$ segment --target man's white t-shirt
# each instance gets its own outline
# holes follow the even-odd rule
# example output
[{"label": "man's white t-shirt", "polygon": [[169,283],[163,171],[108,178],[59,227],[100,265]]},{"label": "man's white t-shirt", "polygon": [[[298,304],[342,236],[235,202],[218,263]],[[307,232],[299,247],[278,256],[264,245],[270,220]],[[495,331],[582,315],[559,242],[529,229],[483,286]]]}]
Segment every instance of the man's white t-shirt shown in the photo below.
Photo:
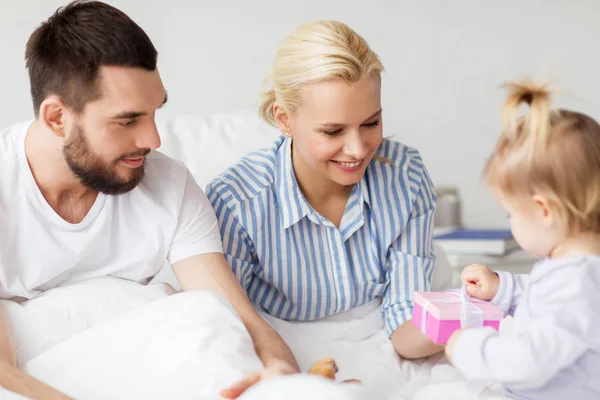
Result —
[{"label": "man's white t-shirt", "polygon": [[111,276],[146,283],[160,270],[166,259],[171,265],[190,256],[223,251],[218,223],[211,205],[204,193],[183,164],[155,151],[146,157],[145,176],[136,188],[125,194],[113,196],[100,193],[86,217],[79,224],[72,224],[62,219],[48,204],[36,184],[25,155],[25,137],[31,122],[11,126],[0,132],[0,299],[24,300],[33,298],[42,292],[51,288],[96,277]]}]

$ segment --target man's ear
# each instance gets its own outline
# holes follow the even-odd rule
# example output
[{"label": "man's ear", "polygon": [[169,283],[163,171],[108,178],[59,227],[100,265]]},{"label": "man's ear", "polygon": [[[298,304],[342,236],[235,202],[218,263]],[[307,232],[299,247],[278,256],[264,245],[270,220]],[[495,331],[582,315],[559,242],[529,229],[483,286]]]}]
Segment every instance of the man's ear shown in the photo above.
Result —
[{"label": "man's ear", "polygon": [[290,126],[290,119],[288,114],[278,102],[275,102],[273,106],[273,115],[278,127],[281,131],[283,135],[290,138],[293,137]]},{"label": "man's ear", "polygon": [[554,226],[557,220],[556,218],[555,211],[553,210],[547,197],[542,195],[536,194],[532,196],[535,208],[535,212],[537,216],[543,223],[545,227],[549,228]]},{"label": "man's ear", "polygon": [[41,104],[39,110],[39,120],[53,132],[57,136],[64,137],[65,127],[65,118],[66,108],[63,102],[58,96],[53,95],[47,97]]}]

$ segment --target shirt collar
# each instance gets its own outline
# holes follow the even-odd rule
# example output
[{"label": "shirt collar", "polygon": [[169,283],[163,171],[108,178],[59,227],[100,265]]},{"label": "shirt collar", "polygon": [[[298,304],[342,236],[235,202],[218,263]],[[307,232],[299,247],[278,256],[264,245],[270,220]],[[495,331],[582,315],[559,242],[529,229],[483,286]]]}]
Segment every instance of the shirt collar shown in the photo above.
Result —
[{"label": "shirt collar", "polygon": [[284,229],[286,229],[298,222],[308,214],[308,205],[298,185],[293,168],[291,152],[292,139],[285,137],[277,153],[275,183],[277,201],[281,212]]}]

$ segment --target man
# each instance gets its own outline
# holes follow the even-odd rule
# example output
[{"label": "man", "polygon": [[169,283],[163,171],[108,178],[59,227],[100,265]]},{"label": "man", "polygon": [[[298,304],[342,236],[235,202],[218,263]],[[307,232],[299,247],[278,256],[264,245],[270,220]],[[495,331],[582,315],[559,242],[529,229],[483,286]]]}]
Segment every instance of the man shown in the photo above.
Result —
[{"label": "man", "polygon": [[[213,210],[205,195],[184,166],[155,151],[161,145],[154,119],[155,111],[168,101],[157,67],[157,52],[144,31],[122,12],[104,3],[76,1],[59,10],[34,32],[27,43],[26,54],[35,117],[33,121],[12,126],[0,132],[0,299],[26,301],[51,288],[97,277],[112,276],[145,284],[159,271],[165,259],[169,261],[184,291],[209,290],[224,296],[232,305],[246,325],[265,369],[226,391],[225,395],[234,397],[263,377],[298,372],[298,366],[289,349],[273,329],[259,317],[249,302],[223,256],[219,230]],[[9,328],[0,314],[0,384],[9,390],[35,398],[63,398],[62,394],[18,370]]]}]

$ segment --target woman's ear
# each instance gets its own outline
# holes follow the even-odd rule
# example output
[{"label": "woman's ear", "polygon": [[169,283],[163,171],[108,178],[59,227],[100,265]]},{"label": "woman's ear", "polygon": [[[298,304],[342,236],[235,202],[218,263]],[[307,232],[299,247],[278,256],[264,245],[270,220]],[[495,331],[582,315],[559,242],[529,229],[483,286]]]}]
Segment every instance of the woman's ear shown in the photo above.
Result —
[{"label": "woman's ear", "polygon": [[64,137],[65,127],[65,113],[66,109],[64,104],[58,96],[53,95],[46,98],[41,104],[39,110],[39,120],[46,126],[53,131],[56,136]]},{"label": "woman's ear", "polygon": [[545,227],[550,228],[554,226],[557,220],[556,217],[555,212],[552,208],[548,199],[542,195],[536,194],[532,196],[534,204],[536,216],[540,219]]},{"label": "woman's ear", "polygon": [[293,137],[290,126],[290,119],[288,114],[278,102],[275,102],[273,106],[273,115],[278,127],[281,131],[283,135],[290,138]]}]

